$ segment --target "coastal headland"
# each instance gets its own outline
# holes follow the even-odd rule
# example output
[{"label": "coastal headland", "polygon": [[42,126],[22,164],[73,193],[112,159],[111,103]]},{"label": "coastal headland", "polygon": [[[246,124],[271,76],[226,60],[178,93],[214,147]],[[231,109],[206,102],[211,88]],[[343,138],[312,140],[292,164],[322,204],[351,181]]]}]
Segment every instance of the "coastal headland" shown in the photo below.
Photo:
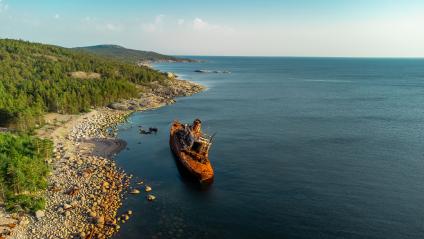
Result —
[{"label": "coastal headland", "polygon": [[[156,87],[151,87],[140,90],[139,97],[115,102],[106,107],[96,108],[85,114],[73,115],[50,113],[45,116],[46,125],[35,132],[38,137],[52,140],[54,144],[54,156],[49,162],[52,168],[48,181],[49,187],[44,193],[46,200],[46,208],[37,212],[33,215],[15,213],[1,216],[6,222],[5,229],[10,230],[10,234],[7,238],[109,238],[120,229],[120,222],[128,218],[131,213],[129,212],[123,216],[116,214],[122,203],[123,195],[138,187],[129,176],[114,163],[113,156],[126,147],[126,142],[116,138],[115,126],[126,119],[132,112],[152,109],[174,103],[175,97],[192,95],[200,92],[206,88],[195,83],[170,77],[165,83],[158,83]],[[146,200],[146,195],[140,195],[140,200]]]}]

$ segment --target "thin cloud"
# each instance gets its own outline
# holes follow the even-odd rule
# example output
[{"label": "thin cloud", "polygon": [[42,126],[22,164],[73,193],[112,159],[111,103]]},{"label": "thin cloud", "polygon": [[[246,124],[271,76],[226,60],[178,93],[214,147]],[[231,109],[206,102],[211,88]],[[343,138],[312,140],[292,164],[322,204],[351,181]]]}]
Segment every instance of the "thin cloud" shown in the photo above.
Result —
[{"label": "thin cloud", "polygon": [[156,16],[155,19],[155,23],[157,24],[161,24],[165,16],[166,15],[161,15],[163,14]]},{"label": "thin cloud", "polygon": [[88,25],[94,26],[96,30],[103,32],[120,32],[124,30],[123,26],[115,23],[108,23],[93,21],[89,22],[87,23],[89,23]]},{"label": "thin cloud", "polygon": [[120,27],[116,25],[111,23],[107,23],[105,26],[105,29],[111,31],[117,31],[121,30],[121,27]]},{"label": "thin cloud", "polygon": [[195,18],[193,21],[193,28],[196,30],[204,30],[208,28],[209,28],[213,27],[211,26],[206,22],[199,18]]},{"label": "thin cloud", "polygon": [[153,32],[162,30],[162,28],[164,21],[165,15],[164,15],[161,14],[156,16],[154,22],[142,24],[142,29],[147,32]]},{"label": "thin cloud", "polygon": [[220,31],[231,32],[234,30],[231,28],[226,26],[222,26],[208,23],[200,18],[195,18],[192,23],[192,26],[194,30],[199,31]]},{"label": "thin cloud", "polygon": [[90,16],[86,16],[82,18],[81,21],[86,23],[90,23],[91,21],[91,23],[98,22],[99,20],[98,18]]},{"label": "thin cloud", "polygon": [[59,14],[55,14],[54,17],[55,19],[59,19],[60,17],[60,15]]},{"label": "thin cloud", "polygon": [[177,24],[181,26],[182,25],[186,22],[185,21],[184,19],[178,19]]},{"label": "thin cloud", "polygon": [[126,29],[125,25],[124,25],[119,22],[109,22],[102,19],[97,19],[99,18],[88,16],[84,17],[80,19],[80,24],[79,28],[82,29],[89,29],[98,31],[103,32],[121,32],[125,30]]},{"label": "thin cloud", "polygon": [[9,6],[9,5],[5,3],[1,0],[0,1],[0,12],[4,12],[8,10]]}]

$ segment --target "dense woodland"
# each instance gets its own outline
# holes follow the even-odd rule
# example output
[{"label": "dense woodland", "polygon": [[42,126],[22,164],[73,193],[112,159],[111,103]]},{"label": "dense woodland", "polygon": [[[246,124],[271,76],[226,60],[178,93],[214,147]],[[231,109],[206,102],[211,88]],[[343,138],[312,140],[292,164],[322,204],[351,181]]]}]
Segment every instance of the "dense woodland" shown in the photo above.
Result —
[{"label": "dense woodland", "polygon": [[51,141],[25,135],[15,135],[8,133],[4,133],[0,135],[0,201],[4,202],[8,210],[17,210],[33,211],[44,207],[44,200],[37,192],[46,188],[47,184],[46,177],[49,171],[48,165],[44,159],[51,157],[52,147]]},{"label": "dense woodland", "polygon": [[[102,106],[122,98],[128,98],[136,96],[138,92],[136,84],[148,84],[152,81],[161,81],[165,79],[163,75],[156,71],[147,68],[121,62],[77,51],[55,46],[39,44],[16,40],[0,39],[0,127],[7,127],[25,131],[41,123],[43,112],[75,113],[88,111],[91,107]],[[100,73],[100,79],[73,78],[70,73],[79,71]]]},{"label": "dense woodland", "polygon": [[[44,199],[39,192],[47,187],[47,176],[49,169],[46,159],[51,158],[52,142],[28,135],[35,126],[43,124],[43,115],[47,112],[70,113],[77,113],[89,111],[91,107],[103,106],[119,99],[130,98],[139,95],[140,85],[150,86],[153,81],[163,82],[167,79],[159,72],[143,67],[93,55],[79,51],[60,47],[17,40],[0,39],[0,204],[5,203],[6,209],[17,211],[35,211],[44,207]],[[14,133],[1,133],[1,127],[7,128]],[[76,72],[80,72],[85,77],[77,76]]]}]

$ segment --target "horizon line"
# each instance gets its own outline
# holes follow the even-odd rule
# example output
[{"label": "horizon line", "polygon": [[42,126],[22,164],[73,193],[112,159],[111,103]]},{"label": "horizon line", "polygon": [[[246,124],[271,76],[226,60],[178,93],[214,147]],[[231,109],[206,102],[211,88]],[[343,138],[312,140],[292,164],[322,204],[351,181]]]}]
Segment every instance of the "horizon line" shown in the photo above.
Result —
[{"label": "horizon line", "polygon": [[39,41],[35,41],[27,40],[20,38],[16,38],[0,37],[0,39],[11,40],[18,40],[41,44],[52,45],[70,49],[75,48],[89,47],[94,46],[109,45],[113,45],[122,47],[127,49],[140,51],[153,52],[165,55],[177,57],[228,57],[251,58],[255,57],[260,58],[317,58],[350,59],[424,59],[424,56],[329,56],[297,55],[299,56],[293,55],[222,55],[214,54],[210,55],[198,54],[172,54],[164,53],[160,51],[152,50],[144,50],[132,48],[128,48],[128,47],[118,43],[109,43],[99,44],[80,46],[67,47],[62,45],[49,43],[44,43]]},{"label": "horizon line", "polygon": [[[189,55],[179,54],[175,55],[173,54],[169,54],[170,56],[179,57],[230,57],[251,58],[255,57],[260,58],[336,58],[343,59],[341,58],[348,59],[381,59],[424,59],[424,56],[312,56],[308,56],[282,55],[278,56],[278,55],[228,55],[201,55],[203,54],[195,55]],[[159,53],[162,54],[168,55],[165,53]]]}]

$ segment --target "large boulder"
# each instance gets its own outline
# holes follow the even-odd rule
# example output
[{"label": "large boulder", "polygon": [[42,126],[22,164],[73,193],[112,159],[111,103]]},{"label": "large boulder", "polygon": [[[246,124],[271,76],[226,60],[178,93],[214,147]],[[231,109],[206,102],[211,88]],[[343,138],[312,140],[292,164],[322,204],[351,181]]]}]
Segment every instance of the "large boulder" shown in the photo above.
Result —
[{"label": "large boulder", "polygon": [[132,189],[130,192],[130,194],[139,194],[140,192],[140,190],[136,189]]},{"label": "large boulder", "polygon": [[174,74],[175,73],[170,72],[168,72],[166,73],[167,77],[173,79],[178,77]]},{"label": "large boulder", "polygon": [[112,103],[108,105],[109,108],[117,110],[128,110],[128,106],[124,104],[120,103]]},{"label": "large boulder", "polygon": [[39,220],[44,217],[45,217],[45,211],[43,210],[37,210],[35,213],[35,217]]}]

